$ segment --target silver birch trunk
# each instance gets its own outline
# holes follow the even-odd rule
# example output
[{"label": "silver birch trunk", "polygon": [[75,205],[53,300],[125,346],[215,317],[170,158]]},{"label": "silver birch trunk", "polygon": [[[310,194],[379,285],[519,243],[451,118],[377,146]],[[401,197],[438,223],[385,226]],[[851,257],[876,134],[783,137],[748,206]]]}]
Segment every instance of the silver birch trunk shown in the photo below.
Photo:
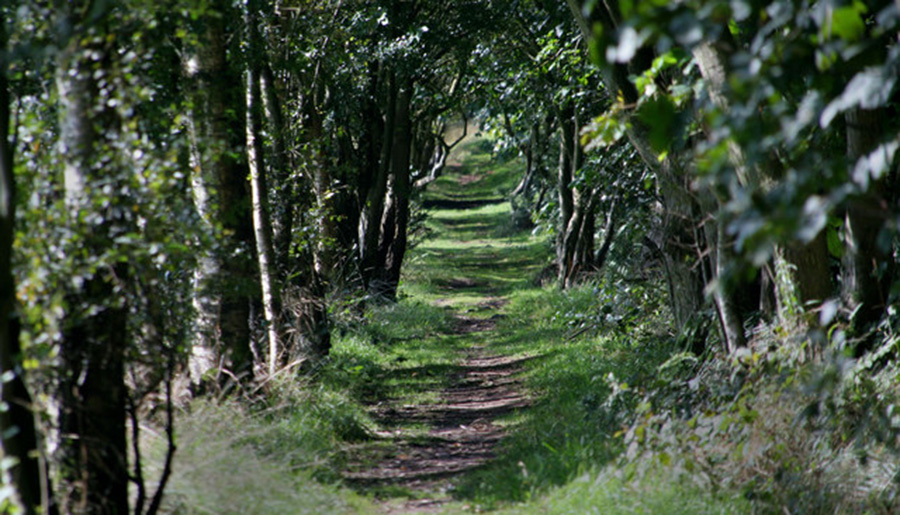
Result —
[{"label": "silver birch trunk", "polygon": [[211,12],[200,20],[203,33],[185,49],[183,66],[189,87],[190,116],[189,120],[191,179],[192,192],[195,209],[215,243],[199,256],[194,278],[195,340],[192,345],[189,369],[192,382],[199,384],[210,378],[209,374],[227,364],[237,369],[246,369],[250,361],[247,299],[240,294],[240,279],[245,272],[243,258],[245,213],[240,210],[241,196],[240,186],[246,179],[246,172],[239,169],[230,156],[227,90],[229,83],[227,72],[223,2],[215,2]]},{"label": "silver birch trunk", "polygon": [[259,47],[259,39],[256,28],[255,4],[251,2],[247,5],[248,12],[247,16],[248,36],[247,69],[245,73],[246,121],[246,149],[250,175],[252,214],[264,314],[267,332],[268,354],[267,362],[269,376],[274,375],[277,369],[279,352],[278,317],[278,304],[276,298],[273,251],[268,201],[268,194],[265,177],[266,173],[261,136],[262,131],[260,87],[258,59]]}]

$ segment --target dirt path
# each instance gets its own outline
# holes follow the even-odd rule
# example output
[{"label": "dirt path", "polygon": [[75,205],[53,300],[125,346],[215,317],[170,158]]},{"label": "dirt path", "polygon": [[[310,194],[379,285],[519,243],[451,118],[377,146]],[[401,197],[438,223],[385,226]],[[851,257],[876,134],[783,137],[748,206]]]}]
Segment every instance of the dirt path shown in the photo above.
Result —
[{"label": "dirt path", "polygon": [[[441,392],[439,401],[432,404],[395,404],[373,408],[375,418],[385,430],[378,434],[384,445],[377,456],[369,456],[367,461],[354,464],[343,474],[347,481],[362,487],[396,487],[412,494],[410,499],[399,505],[395,502],[384,504],[387,513],[419,513],[439,510],[442,505],[450,500],[447,494],[453,478],[481,466],[493,457],[495,448],[505,434],[505,429],[495,424],[495,418],[529,405],[516,376],[526,358],[493,355],[485,345],[475,345],[467,350],[461,362],[451,375],[449,385]],[[459,316],[453,332],[477,338],[484,332],[494,330],[496,322],[490,318],[474,318]],[[425,425],[427,432],[411,432],[407,428]]]}]

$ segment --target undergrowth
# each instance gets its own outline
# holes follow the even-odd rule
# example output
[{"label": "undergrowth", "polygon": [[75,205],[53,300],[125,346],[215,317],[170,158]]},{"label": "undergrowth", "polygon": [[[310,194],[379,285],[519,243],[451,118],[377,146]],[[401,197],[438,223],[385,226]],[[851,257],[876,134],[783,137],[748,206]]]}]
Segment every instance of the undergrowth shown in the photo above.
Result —
[{"label": "undergrowth", "polygon": [[666,389],[660,388],[644,391],[636,419],[623,436],[629,451],[619,463],[625,477],[640,482],[650,464],[664,465],[670,472],[709,491],[722,490],[740,492],[756,511],[794,513],[894,513],[898,511],[898,431],[900,420],[896,415],[898,371],[894,363],[879,370],[869,369],[866,363],[851,360],[831,344],[817,350],[809,338],[797,337],[803,333],[766,331],[754,340],[753,346],[730,357],[711,359],[698,368],[674,376]]},{"label": "undergrowth", "polygon": [[[900,511],[898,451],[898,366],[874,358],[856,363],[842,351],[840,327],[806,332],[799,327],[759,326],[750,347],[728,356],[713,353],[699,357],[687,351],[663,322],[657,294],[635,289],[629,302],[602,286],[584,286],[565,292],[547,289],[521,293],[510,306],[500,331],[508,333],[505,344],[512,351],[524,345],[539,348],[543,358],[532,361],[526,383],[536,402],[528,412],[509,421],[513,430],[495,461],[459,482],[454,495],[482,509],[501,509],[513,513],[892,513]],[[884,333],[885,346],[895,350],[897,340]]]},{"label": "undergrowth", "polygon": [[637,514],[701,515],[728,514],[748,512],[748,502],[736,495],[711,495],[691,484],[680,481],[661,471],[643,482],[626,481],[616,476],[610,469],[598,472],[582,474],[561,487],[551,490],[545,495],[530,503],[512,506],[502,510],[498,513],[528,513],[628,515]]}]

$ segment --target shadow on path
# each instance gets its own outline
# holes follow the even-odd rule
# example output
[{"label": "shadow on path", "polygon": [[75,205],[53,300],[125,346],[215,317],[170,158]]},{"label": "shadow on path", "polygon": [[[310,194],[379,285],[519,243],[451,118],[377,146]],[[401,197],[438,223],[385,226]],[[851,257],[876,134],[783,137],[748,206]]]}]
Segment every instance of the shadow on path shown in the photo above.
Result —
[{"label": "shadow on path", "polygon": [[451,199],[427,199],[422,202],[423,207],[427,209],[467,210],[468,209],[473,209],[485,206],[499,204],[507,201],[503,198],[490,198],[486,199],[463,200]]}]

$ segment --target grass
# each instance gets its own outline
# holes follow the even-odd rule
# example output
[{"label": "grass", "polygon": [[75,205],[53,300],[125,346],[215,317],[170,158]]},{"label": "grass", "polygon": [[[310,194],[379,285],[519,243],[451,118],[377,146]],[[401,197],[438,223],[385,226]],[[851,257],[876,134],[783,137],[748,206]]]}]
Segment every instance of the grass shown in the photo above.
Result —
[{"label": "grass", "polygon": [[653,480],[640,484],[620,479],[612,469],[605,469],[598,473],[586,473],[551,491],[544,496],[531,502],[512,506],[498,511],[505,514],[528,513],[630,515],[636,514],[703,515],[743,513],[751,513],[747,501],[737,496],[712,496],[696,487],[667,477],[664,472],[659,472]]}]

